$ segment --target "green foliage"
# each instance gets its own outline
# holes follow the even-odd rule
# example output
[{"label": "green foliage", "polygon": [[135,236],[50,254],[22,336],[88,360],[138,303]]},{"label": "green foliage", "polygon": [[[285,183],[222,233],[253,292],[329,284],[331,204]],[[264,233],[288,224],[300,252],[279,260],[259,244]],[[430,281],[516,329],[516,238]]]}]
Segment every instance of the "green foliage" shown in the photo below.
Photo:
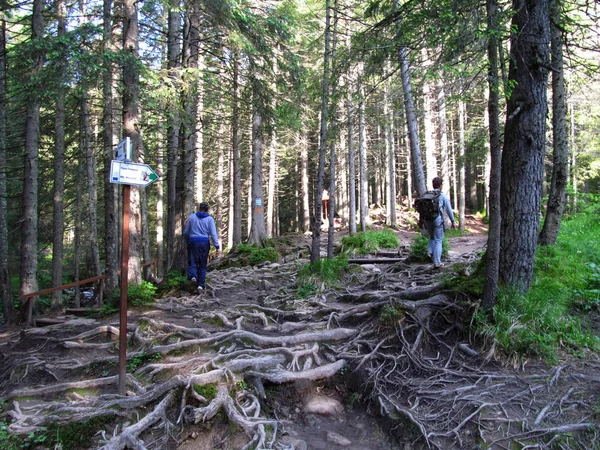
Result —
[{"label": "green foliage", "polygon": [[319,290],[318,286],[326,287],[327,286],[335,286],[341,279],[344,274],[348,269],[348,259],[344,256],[339,256],[333,259],[325,258],[318,259],[314,264],[308,263],[303,265],[298,272],[297,281],[297,297],[304,298],[316,294]]},{"label": "green foliage", "polygon": [[402,309],[397,308],[391,305],[387,305],[383,307],[379,317],[381,322],[386,325],[392,326],[396,325],[399,320],[406,316]]},{"label": "green foliage", "polygon": [[[428,249],[429,239],[421,234],[414,237],[409,250],[409,258],[413,261],[424,261],[428,262],[432,260],[428,257]],[[449,248],[449,244],[448,239],[445,234],[442,243],[442,258],[446,258],[448,254]]]},{"label": "green foliage", "polygon": [[[128,307],[135,307],[151,305],[156,297],[158,289],[154,284],[143,280],[140,285],[129,285],[127,296]],[[120,289],[118,288],[112,292],[110,296],[106,298],[104,307],[100,312],[95,314],[104,317],[118,311],[120,307]]]},{"label": "green foliage", "polygon": [[279,254],[275,248],[271,246],[264,247],[260,248],[253,245],[241,244],[237,248],[237,252],[248,257],[250,264],[254,266],[266,261],[271,262],[277,262],[279,259]]},{"label": "green foliage", "polygon": [[505,289],[500,295],[491,322],[482,314],[475,316],[476,329],[486,338],[494,341],[497,349],[513,359],[520,359],[528,355],[539,355],[552,364],[558,360],[558,353],[563,350],[579,356],[586,350],[600,350],[600,340],[585,328],[585,315],[592,309],[597,309],[600,302],[600,229],[597,225],[597,210],[592,208],[591,212],[575,216],[568,220],[563,220],[556,245],[540,247],[536,257],[534,282],[527,295]]},{"label": "green foliage", "polygon": [[127,364],[127,371],[131,373],[136,371],[139,367],[151,361],[155,361],[161,359],[162,355],[159,353],[153,353],[147,354],[143,353],[145,354],[136,355],[128,359]]},{"label": "green foliage", "polygon": [[156,295],[157,289],[155,285],[151,283],[146,281],[142,281],[140,285],[128,285],[128,305],[136,307],[141,306],[149,305],[153,303]]},{"label": "green foliage", "polygon": [[0,421],[0,448],[4,450],[17,450],[33,448],[60,448],[63,450],[72,450],[84,448],[93,448],[93,439],[97,434],[99,429],[101,429],[114,421],[114,416],[110,415],[104,415],[95,417],[83,422],[79,422],[62,425],[52,425],[39,431],[30,433],[26,436],[8,435],[8,423],[5,421]]},{"label": "green foliage", "polygon": [[341,252],[348,255],[355,255],[353,254],[363,255],[371,253],[383,248],[397,248],[399,245],[399,240],[392,230],[381,230],[379,231],[371,231],[364,233],[359,233],[352,235],[344,236],[341,241]]},{"label": "green foliage", "polygon": [[189,281],[187,275],[184,271],[171,271],[166,274],[165,280],[158,288],[158,294],[161,295],[182,289],[186,289],[189,285]]},{"label": "green foliage", "polygon": [[210,401],[216,397],[218,391],[216,383],[212,383],[203,385],[194,384],[194,390],[200,395]]}]

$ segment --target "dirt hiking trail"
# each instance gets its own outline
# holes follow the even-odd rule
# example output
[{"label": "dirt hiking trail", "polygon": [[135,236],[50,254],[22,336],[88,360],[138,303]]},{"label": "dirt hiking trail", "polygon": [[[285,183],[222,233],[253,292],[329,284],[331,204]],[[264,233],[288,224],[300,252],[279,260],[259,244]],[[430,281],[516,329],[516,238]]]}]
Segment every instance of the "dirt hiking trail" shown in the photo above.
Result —
[{"label": "dirt hiking trail", "polygon": [[[297,298],[295,283],[299,267],[308,261],[310,236],[287,236],[277,240],[286,252],[279,263],[223,268],[223,260],[213,263],[206,292],[199,296],[182,289],[161,297],[152,307],[128,310],[128,396],[116,396],[118,365],[118,316],[101,319],[61,316],[62,324],[36,328],[0,329],[0,396],[3,416],[9,420],[8,432],[24,435],[71,431],[76,435],[70,448],[135,449],[239,449],[322,450],[570,448],[577,449],[599,448],[596,436],[600,387],[598,358],[567,360],[557,368],[534,362],[509,368],[494,361],[494,346],[482,346],[469,334],[468,319],[477,305],[462,293],[443,290],[443,278],[473,270],[486,244],[485,228],[471,218],[470,234],[450,240],[451,249],[444,268],[435,270],[430,263],[409,261],[408,252],[414,231],[397,231],[401,243],[396,252],[398,263],[354,265],[336,289],[321,286],[311,298]],[[27,448],[56,448],[42,442]]]}]

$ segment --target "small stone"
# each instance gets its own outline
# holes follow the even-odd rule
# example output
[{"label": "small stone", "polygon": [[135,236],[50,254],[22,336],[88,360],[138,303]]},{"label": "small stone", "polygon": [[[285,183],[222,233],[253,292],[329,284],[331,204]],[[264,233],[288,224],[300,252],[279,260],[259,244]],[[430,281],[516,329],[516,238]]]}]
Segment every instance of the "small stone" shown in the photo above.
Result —
[{"label": "small stone", "polygon": [[328,416],[336,416],[340,415],[344,413],[344,408],[342,404],[337,400],[329,397],[316,395],[308,398],[304,406],[304,412],[318,414]]},{"label": "small stone", "polygon": [[329,431],[327,433],[327,441],[332,443],[338,445],[346,447],[351,445],[352,443],[350,440],[339,434],[335,432]]}]

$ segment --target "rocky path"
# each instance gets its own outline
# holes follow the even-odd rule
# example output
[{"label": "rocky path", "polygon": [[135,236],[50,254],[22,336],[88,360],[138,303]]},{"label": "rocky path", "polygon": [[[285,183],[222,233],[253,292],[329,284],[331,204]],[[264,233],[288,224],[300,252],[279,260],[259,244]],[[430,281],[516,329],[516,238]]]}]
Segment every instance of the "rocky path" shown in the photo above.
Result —
[{"label": "rocky path", "polygon": [[[439,448],[506,448],[517,445],[548,449],[558,441],[563,448],[588,448],[595,438],[592,412],[598,394],[597,363],[590,361],[556,367],[510,370],[493,363],[492,354],[479,354],[464,322],[474,305],[458,293],[443,291],[439,280],[453,271],[453,263],[461,262],[461,270],[476,262],[485,237],[455,238],[446,269],[436,271],[429,265],[405,262],[355,266],[337,288],[322,287],[310,298],[296,297],[295,275],[307,256],[304,245],[297,246],[281,263],[211,271],[208,292],[198,296],[179,290],[157,301],[152,308],[129,311],[128,397],[115,396],[118,324],[113,320],[70,319],[63,325],[28,330],[4,337],[0,373],[2,412],[11,416],[10,433],[40,433],[59,424],[94,423],[80,448],[125,449],[345,449],[358,450]],[[401,235],[400,255],[407,255],[408,236]]]}]

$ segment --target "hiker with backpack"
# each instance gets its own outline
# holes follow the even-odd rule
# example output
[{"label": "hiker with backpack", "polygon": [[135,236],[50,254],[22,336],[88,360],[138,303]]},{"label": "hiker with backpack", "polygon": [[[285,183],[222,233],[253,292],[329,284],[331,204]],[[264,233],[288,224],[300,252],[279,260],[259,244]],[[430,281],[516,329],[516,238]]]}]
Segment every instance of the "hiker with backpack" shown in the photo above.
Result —
[{"label": "hiker with backpack", "polygon": [[444,213],[446,214],[451,222],[451,228],[455,229],[455,222],[452,207],[449,199],[445,194],[441,192],[441,188],[443,181],[441,177],[435,177],[432,181],[433,191],[428,191],[415,200],[415,209],[420,213],[419,227],[426,230],[429,236],[428,253],[429,257],[433,259],[435,269],[442,267],[441,259],[442,251],[442,245],[445,228]]},{"label": "hiker with backpack", "polygon": [[208,213],[209,207],[208,202],[203,202],[198,205],[199,212],[190,215],[183,232],[184,237],[187,243],[188,255],[188,278],[191,282],[192,288],[200,293],[204,290],[206,277],[208,259],[210,248],[210,239],[216,249],[216,256],[218,257],[220,253],[220,245],[216,229],[214,218]]}]

